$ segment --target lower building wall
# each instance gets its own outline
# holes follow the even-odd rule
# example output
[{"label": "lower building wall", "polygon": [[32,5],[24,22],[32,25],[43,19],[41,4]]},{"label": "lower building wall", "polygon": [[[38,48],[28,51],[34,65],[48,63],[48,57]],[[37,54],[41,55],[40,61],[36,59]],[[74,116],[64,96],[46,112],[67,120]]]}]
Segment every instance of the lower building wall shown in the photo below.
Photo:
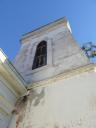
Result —
[{"label": "lower building wall", "polygon": [[87,72],[80,75],[73,77],[72,77],[69,79],[64,80],[59,80],[48,85],[45,85],[41,87],[37,87],[31,90],[30,91],[28,98],[28,100],[26,97],[26,100],[22,100],[21,104],[18,107],[18,112],[16,113],[16,117],[14,121],[13,119],[13,123],[15,120],[16,126],[16,128],[96,128],[96,73],[94,72]]}]

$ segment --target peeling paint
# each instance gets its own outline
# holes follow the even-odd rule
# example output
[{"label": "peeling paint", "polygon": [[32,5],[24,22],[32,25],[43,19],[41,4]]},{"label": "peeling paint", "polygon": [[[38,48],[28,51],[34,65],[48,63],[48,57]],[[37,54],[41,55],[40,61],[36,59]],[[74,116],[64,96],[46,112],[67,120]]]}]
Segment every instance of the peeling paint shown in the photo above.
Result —
[{"label": "peeling paint", "polygon": [[[32,105],[32,102],[34,106],[36,106],[41,102],[41,98],[42,100],[45,94],[44,90],[45,90],[43,87],[42,89],[39,93],[34,89],[31,90],[29,96],[28,95],[28,99]],[[34,104],[33,102],[34,100]]]},{"label": "peeling paint", "polygon": [[[85,74],[79,76],[71,79],[59,81],[52,83],[51,86],[38,87],[30,90],[28,90],[28,94],[25,96],[20,98],[16,104],[15,112],[12,113],[15,113],[17,115],[16,128],[95,128],[96,126],[96,94],[95,85],[91,85],[90,83],[90,76],[92,76],[92,74],[85,73]],[[91,77],[93,80],[96,79],[94,76],[92,77]]]},{"label": "peeling paint", "polygon": [[17,115],[16,126],[16,128],[19,128],[19,125],[23,120],[25,116],[26,112],[27,100],[27,96],[22,96],[24,97],[19,98],[17,102],[16,103],[14,110],[13,109],[12,113]]},{"label": "peeling paint", "polygon": [[[34,88],[34,90],[32,89],[30,90],[27,96],[24,96],[19,99],[18,100],[13,111],[13,114],[14,112],[17,116],[18,114],[16,124],[16,128],[19,128],[20,124],[20,122],[23,126],[23,121],[27,112],[26,109],[28,109],[28,103],[30,103],[29,108],[29,112],[30,114],[30,109],[32,102],[34,107],[38,105],[41,101],[43,98],[45,94],[44,90],[46,89],[43,88],[39,91],[41,92],[37,92]],[[28,125],[28,126],[25,127],[24,125],[24,128],[28,128],[26,127],[31,128],[32,125]],[[44,100],[42,103],[43,105]],[[33,102],[34,100],[34,104]],[[21,126],[20,128],[22,128]]]}]

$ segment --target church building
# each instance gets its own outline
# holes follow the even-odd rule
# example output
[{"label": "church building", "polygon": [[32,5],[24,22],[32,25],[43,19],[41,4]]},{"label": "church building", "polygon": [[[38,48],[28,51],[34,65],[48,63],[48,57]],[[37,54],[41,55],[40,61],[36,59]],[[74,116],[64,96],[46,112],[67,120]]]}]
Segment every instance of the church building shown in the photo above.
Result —
[{"label": "church building", "polygon": [[88,58],[84,52],[80,47],[74,38],[68,21],[65,17],[50,23],[35,30],[25,34],[20,38],[21,45],[20,49],[13,62],[10,62],[9,60],[2,50],[0,48],[0,128],[96,128],[96,64],[91,63]]}]

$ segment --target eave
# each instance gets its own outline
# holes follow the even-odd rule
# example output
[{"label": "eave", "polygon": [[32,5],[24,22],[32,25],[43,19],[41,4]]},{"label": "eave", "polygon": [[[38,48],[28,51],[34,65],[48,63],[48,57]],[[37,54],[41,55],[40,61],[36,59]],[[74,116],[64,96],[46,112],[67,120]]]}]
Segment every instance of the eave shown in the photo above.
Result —
[{"label": "eave", "polygon": [[18,94],[18,97],[24,95],[27,91],[27,89],[25,87],[26,84],[24,80],[21,75],[20,75],[12,64],[8,59],[6,55],[5,55],[1,49],[0,50],[0,74],[9,84],[11,89],[17,94]]}]

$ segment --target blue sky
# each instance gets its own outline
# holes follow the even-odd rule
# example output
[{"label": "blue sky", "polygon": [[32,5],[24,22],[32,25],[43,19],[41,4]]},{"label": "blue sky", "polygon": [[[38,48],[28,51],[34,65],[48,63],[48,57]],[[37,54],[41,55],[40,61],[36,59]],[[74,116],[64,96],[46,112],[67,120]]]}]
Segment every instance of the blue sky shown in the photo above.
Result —
[{"label": "blue sky", "polygon": [[23,34],[48,23],[60,18],[66,16],[70,23],[72,29],[73,35],[77,41],[80,45],[86,42],[87,42],[91,41],[95,43],[96,41],[96,0],[0,0],[0,46],[7,55],[11,61],[13,59],[17,53],[20,47],[20,41],[19,43],[20,38],[22,35]]}]

